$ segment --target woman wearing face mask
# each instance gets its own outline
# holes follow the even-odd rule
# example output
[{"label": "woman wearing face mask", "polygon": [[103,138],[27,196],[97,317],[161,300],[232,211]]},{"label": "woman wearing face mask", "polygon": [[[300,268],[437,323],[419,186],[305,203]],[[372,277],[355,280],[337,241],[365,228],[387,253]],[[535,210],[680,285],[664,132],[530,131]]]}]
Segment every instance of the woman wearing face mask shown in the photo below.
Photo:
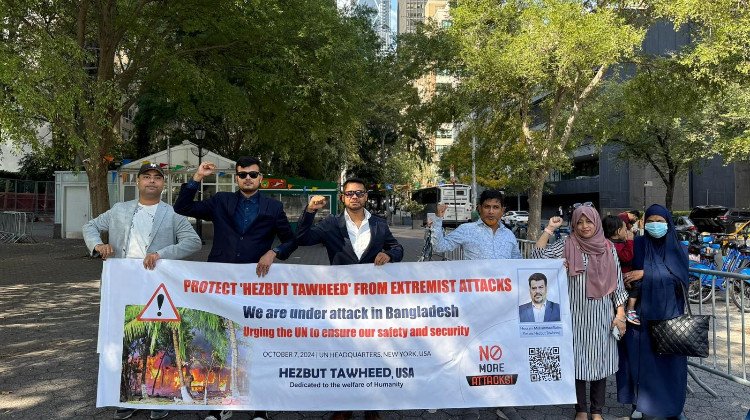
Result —
[{"label": "woman wearing face mask", "polygon": [[547,247],[548,239],[562,223],[561,217],[552,217],[532,252],[532,258],[565,258],[568,271],[568,289],[571,307],[573,334],[573,346],[575,366],[576,410],[575,420],[588,420],[588,409],[586,387],[590,382],[590,412],[593,420],[601,420],[605,396],[606,378],[616,372],[618,367],[617,341],[612,332],[614,328],[621,334],[625,334],[626,326],[624,305],[628,295],[625,289],[615,247],[604,235],[598,211],[592,207],[582,206],[574,210],[571,217],[572,233],[563,241],[557,241]]},{"label": "woman wearing face mask", "polygon": [[688,286],[688,257],[677,236],[671,216],[667,209],[659,205],[652,205],[645,213],[645,235],[635,238],[634,249],[633,270],[624,276],[626,282],[641,281],[641,292],[637,308],[642,324],[630,326],[621,347],[620,368],[617,375],[618,401],[624,404],[633,404],[634,418],[640,418],[642,414],[670,419],[686,419],[683,410],[686,396],[687,374],[687,358],[683,356],[659,355],[653,352],[648,331],[649,322],[677,317],[684,313],[684,299],[682,286]]}]

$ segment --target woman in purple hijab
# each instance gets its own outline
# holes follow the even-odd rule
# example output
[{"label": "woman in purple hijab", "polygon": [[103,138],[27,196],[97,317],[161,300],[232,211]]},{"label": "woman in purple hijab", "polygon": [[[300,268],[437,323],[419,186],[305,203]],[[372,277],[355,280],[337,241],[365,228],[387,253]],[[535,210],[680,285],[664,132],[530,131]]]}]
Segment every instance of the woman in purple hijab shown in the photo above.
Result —
[{"label": "woman in purple hijab", "polygon": [[634,249],[633,270],[624,277],[627,282],[641,280],[641,294],[636,306],[641,318],[641,325],[631,325],[620,347],[620,369],[617,375],[618,401],[624,404],[632,404],[634,411],[652,416],[674,419],[686,419],[683,410],[686,396],[687,374],[687,358],[683,356],[654,354],[648,330],[649,321],[671,319],[684,313],[684,301],[682,286],[688,287],[688,256],[678,239],[670,213],[667,209],[659,205],[651,205],[645,213],[645,234],[635,238]]},{"label": "woman in purple hijab", "polygon": [[[573,211],[571,219],[572,233],[563,241],[559,240],[549,245],[548,241],[554,230],[562,224],[562,219],[556,216],[551,218],[548,225],[542,233],[532,253],[532,258],[565,258],[568,271],[568,290],[570,299],[573,331],[573,347],[575,363],[576,420],[587,420],[589,411],[593,420],[601,420],[605,396],[606,378],[616,372],[618,367],[617,341],[612,332],[614,328],[624,335],[626,327],[624,305],[629,294],[625,290],[615,246],[604,236],[600,217],[595,207],[579,206]],[[586,384],[590,382],[590,410],[587,401]]]}]

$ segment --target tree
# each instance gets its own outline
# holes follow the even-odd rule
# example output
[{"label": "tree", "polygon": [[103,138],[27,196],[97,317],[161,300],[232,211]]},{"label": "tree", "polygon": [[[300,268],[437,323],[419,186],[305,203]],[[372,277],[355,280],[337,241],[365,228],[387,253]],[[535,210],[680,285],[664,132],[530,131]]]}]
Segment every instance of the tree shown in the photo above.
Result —
[{"label": "tree", "polygon": [[0,0],[0,18],[3,40],[0,49],[0,87],[0,124],[5,134],[15,141],[36,143],[36,128],[48,123],[55,133],[67,141],[88,174],[93,218],[109,208],[106,174],[113,151],[121,141],[118,135],[120,117],[134,104],[142,87],[150,80],[171,76],[170,70],[184,70],[190,67],[183,54],[192,48],[203,49],[218,48],[222,46],[201,44],[198,35],[209,29],[228,34],[236,28],[231,27],[232,19],[238,16],[234,3],[226,1],[206,2],[195,0],[167,3],[151,0],[121,0],[62,2],[40,2],[33,0]]},{"label": "tree", "polygon": [[690,75],[690,69],[683,66],[674,58],[653,58],[638,67],[638,73],[632,78],[624,82],[612,81],[608,83],[604,94],[597,103],[588,110],[584,132],[596,138],[605,140],[610,139],[621,146],[620,155],[623,159],[630,159],[650,165],[657,173],[666,187],[665,199],[666,207],[671,210],[675,185],[679,176],[688,172],[703,160],[720,153],[728,146],[727,142],[732,138],[722,121],[722,116],[733,101],[733,96],[724,91],[719,92],[695,81]]},{"label": "tree", "polygon": [[[598,89],[607,70],[615,63],[628,59],[640,44],[643,36],[642,31],[631,25],[612,6],[600,7],[590,2],[551,0],[534,2],[514,1],[470,0],[459,4],[452,12],[454,19],[450,31],[460,45],[459,57],[466,69],[460,88],[466,90],[474,105],[475,117],[470,121],[479,137],[495,143],[484,157],[494,160],[499,168],[507,167],[513,176],[528,180],[530,213],[529,226],[540,226],[541,203],[544,184],[550,170],[570,167],[569,153],[577,145],[572,134],[581,111]],[[532,229],[529,236],[535,238],[539,231]]]},{"label": "tree", "polygon": [[724,84],[731,81],[746,83],[750,72],[750,2],[746,0],[713,0],[709,2],[698,0],[654,0],[656,13],[674,22],[676,28],[688,24],[694,34],[694,41],[680,57],[681,63],[692,69],[696,78],[714,83]]}]

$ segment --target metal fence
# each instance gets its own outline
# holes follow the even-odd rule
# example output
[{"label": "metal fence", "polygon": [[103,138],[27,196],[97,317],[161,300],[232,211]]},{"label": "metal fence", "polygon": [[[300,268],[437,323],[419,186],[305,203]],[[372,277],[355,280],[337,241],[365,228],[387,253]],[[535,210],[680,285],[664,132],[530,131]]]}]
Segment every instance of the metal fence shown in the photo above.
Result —
[{"label": "metal fence", "polygon": [[55,200],[54,181],[37,181],[0,178],[0,211],[15,211],[31,213],[37,216],[42,215],[50,215],[54,214],[55,208]]},{"label": "metal fence", "polygon": [[25,212],[8,211],[4,211],[0,213],[0,242],[10,243],[25,242],[36,242],[32,235],[32,227],[34,218],[33,214]]},{"label": "metal fence", "polygon": [[[748,380],[748,363],[747,359],[748,345],[748,329],[747,313],[750,302],[746,302],[750,280],[750,276],[737,273],[689,268],[692,274],[712,276],[713,295],[707,303],[700,302],[692,305],[693,313],[712,315],[710,330],[710,354],[708,358],[702,359],[690,358],[688,364],[692,367],[701,369],[736,383],[750,387],[750,380]],[[739,292],[739,305],[733,303],[730,297],[730,293]],[[697,382],[710,393],[716,397],[715,392],[703,384]]]}]

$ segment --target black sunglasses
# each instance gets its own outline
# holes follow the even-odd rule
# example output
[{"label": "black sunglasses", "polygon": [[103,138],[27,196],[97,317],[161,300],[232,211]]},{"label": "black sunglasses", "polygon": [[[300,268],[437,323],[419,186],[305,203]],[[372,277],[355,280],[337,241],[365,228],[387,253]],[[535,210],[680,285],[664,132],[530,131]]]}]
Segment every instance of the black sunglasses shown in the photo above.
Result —
[{"label": "black sunglasses", "polygon": [[252,179],[257,179],[260,174],[260,172],[256,171],[250,171],[248,172],[237,172],[236,174],[240,179],[244,179],[248,176]]},{"label": "black sunglasses", "polygon": [[350,198],[356,195],[359,199],[360,198],[367,194],[367,192],[362,190],[357,190],[355,191],[347,191],[343,193],[343,195]]},{"label": "black sunglasses", "polygon": [[592,202],[585,202],[583,203],[577,203],[573,204],[573,208],[575,209],[579,207],[594,207],[594,206]]}]

